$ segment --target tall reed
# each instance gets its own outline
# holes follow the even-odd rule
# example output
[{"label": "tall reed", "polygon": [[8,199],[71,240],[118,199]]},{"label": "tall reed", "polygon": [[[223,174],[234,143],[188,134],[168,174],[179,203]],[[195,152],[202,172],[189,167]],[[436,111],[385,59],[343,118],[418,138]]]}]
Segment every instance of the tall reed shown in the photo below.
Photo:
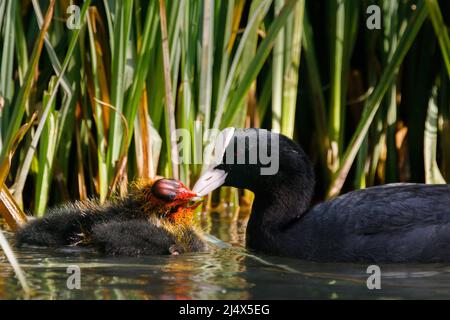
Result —
[{"label": "tall reed", "polygon": [[[449,100],[446,94],[450,67],[447,4],[432,0],[384,1],[322,0],[318,1],[292,0],[169,1],[163,0],[75,1],[79,15],[67,9],[72,2],[68,0],[19,2],[10,0],[0,0],[0,139],[1,159],[5,159],[16,132],[37,111],[38,117],[18,148],[2,189],[12,195],[19,210],[29,209],[37,215],[44,215],[48,206],[67,200],[97,196],[103,201],[116,191],[125,192],[128,181],[160,175],[178,177],[192,186],[204,166],[204,149],[214,137],[213,128],[260,126],[278,131],[301,142],[316,164],[319,181],[318,189],[320,197],[334,197],[345,190],[394,181],[443,182],[450,178]],[[370,15],[366,10],[371,5],[377,5],[382,15],[381,30],[369,30],[366,23]],[[184,129],[188,136],[175,137],[174,129]]]}]

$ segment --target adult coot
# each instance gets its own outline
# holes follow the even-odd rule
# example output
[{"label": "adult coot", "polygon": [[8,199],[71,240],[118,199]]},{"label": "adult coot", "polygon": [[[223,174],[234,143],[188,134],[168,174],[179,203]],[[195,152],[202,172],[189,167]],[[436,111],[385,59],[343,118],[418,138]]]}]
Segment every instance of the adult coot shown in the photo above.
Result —
[{"label": "adult coot", "polygon": [[200,195],[205,195],[222,185],[248,189],[254,192],[255,198],[247,228],[246,239],[247,248],[269,254],[295,257],[308,260],[353,262],[360,261],[385,262],[435,262],[450,261],[450,185],[393,184],[374,187],[352,192],[312,207],[310,205],[314,190],[315,182],[312,165],[302,148],[287,137],[260,129],[236,129],[230,128],[223,131],[216,142],[216,160],[205,173],[201,176],[192,190]]}]

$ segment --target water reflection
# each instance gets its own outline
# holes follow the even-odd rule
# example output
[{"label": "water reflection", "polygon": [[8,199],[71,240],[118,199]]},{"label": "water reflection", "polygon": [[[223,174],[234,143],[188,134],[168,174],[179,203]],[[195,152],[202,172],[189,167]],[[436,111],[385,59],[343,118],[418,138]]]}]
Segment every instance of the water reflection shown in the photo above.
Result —
[{"label": "water reflection", "polygon": [[[240,299],[399,299],[422,298],[450,298],[450,264],[434,264],[422,265],[400,264],[381,265],[382,275],[381,290],[368,290],[366,284],[367,276],[367,265],[357,264],[333,264],[307,262],[295,259],[252,255],[243,248],[246,217],[222,212],[208,215],[208,221],[202,220],[202,226],[205,230],[227,242],[232,243],[233,247],[226,249],[216,249],[206,253],[189,254],[177,256],[161,256],[130,258],[103,257],[88,249],[66,248],[56,250],[41,248],[23,248],[17,251],[17,255],[30,283],[36,294],[33,298],[42,299]],[[20,287],[4,257],[0,253],[0,299],[22,299]],[[66,271],[69,265],[78,265],[81,269],[81,290],[68,290],[66,283],[69,275]]]}]

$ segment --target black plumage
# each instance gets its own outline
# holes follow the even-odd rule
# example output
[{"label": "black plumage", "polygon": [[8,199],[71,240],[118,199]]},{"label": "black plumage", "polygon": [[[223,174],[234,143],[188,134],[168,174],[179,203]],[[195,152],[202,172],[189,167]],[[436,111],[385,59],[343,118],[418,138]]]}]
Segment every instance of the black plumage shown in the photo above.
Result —
[{"label": "black plumage", "polygon": [[[249,189],[256,194],[247,230],[246,239],[247,247],[253,250],[270,254],[288,256],[317,261],[337,261],[354,262],[359,261],[382,262],[435,262],[450,261],[450,185],[393,184],[374,187],[348,193],[326,202],[310,207],[315,185],[314,175],[312,165],[300,146],[287,137],[259,129],[236,130],[230,143],[226,148],[222,161],[202,177],[193,190],[208,190],[208,182],[219,176],[224,180],[223,185]],[[265,165],[260,161],[249,163],[249,153],[260,148],[260,142],[269,140],[269,147],[279,158],[279,169],[275,175],[262,175],[259,170]],[[235,160],[240,152],[245,152],[247,161],[242,164]],[[241,148],[232,146],[245,140]],[[261,140],[261,135],[269,138]]]},{"label": "black plumage", "polygon": [[130,255],[177,254],[185,252],[206,250],[206,245],[200,233],[193,224],[190,207],[186,207],[189,197],[184,197],[188,191],[181,183],[175,180],[161,179],[153,183],[134,186],[128,195],[100,205],[97,200],[83,201],[67,204],[50,210],[43,218],[32,220],[16,232],[15,241],[18,246],[26,244],[51,247],[74,245],[84,245],[93,247],[100,251],[109,255]]}]

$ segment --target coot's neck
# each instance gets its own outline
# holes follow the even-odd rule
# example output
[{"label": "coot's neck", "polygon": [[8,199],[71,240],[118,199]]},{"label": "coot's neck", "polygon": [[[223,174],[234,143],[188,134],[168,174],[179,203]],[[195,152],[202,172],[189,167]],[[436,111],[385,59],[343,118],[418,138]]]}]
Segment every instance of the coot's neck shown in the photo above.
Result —
[{"label": "coot's neck", "polygon": [[300,217],[309,209],[311,200],[314,190],[314,176],[312,172],[306,177],[302,174],[287,176],[284,178],[275,176],[264,184],[260,184],[258,188],[252,191],[255,193],[255,199],[253,203],[251,216],[247,228],[247,246],[252,249],[259,250],[266,252],[278,252],[277,245],[285,245],[280,242],[282,233],[293,224],[298,223]]}]

